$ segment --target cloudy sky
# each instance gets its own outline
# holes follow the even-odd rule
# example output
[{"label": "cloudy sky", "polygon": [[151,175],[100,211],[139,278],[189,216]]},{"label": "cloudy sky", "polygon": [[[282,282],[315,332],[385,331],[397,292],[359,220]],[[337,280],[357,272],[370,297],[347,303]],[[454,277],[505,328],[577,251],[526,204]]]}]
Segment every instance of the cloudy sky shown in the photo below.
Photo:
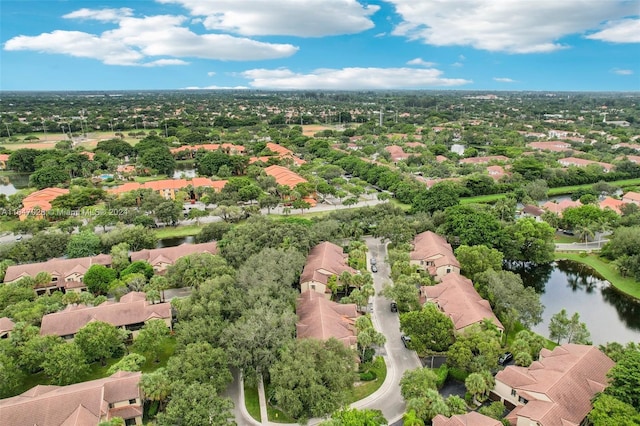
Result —
[{"label": "cloudy sky", "polygon": [[216,88],[361,90],[370,89],[545,90],[640,91],[640,0],[135,0],[2,0],[0,18],[0,90],[95,90]]}]

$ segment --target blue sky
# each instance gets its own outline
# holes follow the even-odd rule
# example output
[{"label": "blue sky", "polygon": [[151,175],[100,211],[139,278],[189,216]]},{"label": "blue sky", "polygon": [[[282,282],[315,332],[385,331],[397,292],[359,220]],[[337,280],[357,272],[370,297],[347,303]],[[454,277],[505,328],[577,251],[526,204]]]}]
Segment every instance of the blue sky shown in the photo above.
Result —
[{"label": "blue sky", "polygon": [[364,90],[385,89],[527,90],[560,91],[640,91],[640,0],[139,0],[135,1],[119,0],[1,0],[0,5],[0,90],[123,90],[208,88]]}]

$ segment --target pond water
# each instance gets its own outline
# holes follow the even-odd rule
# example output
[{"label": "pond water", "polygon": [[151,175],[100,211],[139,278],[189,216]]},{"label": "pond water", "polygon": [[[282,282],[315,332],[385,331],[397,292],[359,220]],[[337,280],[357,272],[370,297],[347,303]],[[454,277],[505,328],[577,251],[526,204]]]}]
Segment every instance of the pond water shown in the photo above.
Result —
[{"label": "pond water", "polygon": [[187,178],[192,178],[197,176],[196,170],[191,168],[192,169],[176,169],[174,172],[173,177],[174,179]]},{"label": "pond water", "polygon": [[0,176],[0,194],[3,194],[7,196],[15,194],[18,190],[23,189],[28,187],[29,181],[29,174],[10,173],[2,176]]},{"label": "pond water", "polygon": [[157,248],[174,247],[184,243],[195,244],[195,236],[187,236],[185,237],[181,237],[167,238],[158,240]]},{"label": "pond water", "polygon": [[521,274],[525,285],[533,286],[540,295],[542,304],[546,307],[543,314],[543,322],[533,327],[533,331],[548,337],[548,326],[550,318],[564,308],[570,317],[575,312],[579,313],[581,321],[585,323],[591,334],[593,344],[598,345],[613,341],[625,344],[632,341],[640,343],[640,302],[619,292],[588,266],[573,261],[558,261],[549,265],[521,270],[511,269]]}]

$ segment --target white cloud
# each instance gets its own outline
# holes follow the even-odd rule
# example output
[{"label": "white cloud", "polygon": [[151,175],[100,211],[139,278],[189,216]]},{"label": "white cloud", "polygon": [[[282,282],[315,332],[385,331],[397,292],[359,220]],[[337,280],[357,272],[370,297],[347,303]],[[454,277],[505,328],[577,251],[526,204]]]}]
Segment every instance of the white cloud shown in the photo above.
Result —
[{"label": "white cloud", "polygon": [[[98,34],[93,34],[76,31],[65,31],[59,30],[34,36],[23,35],[12,38],[5,43],[4,48],[9,51],[26,50],[96,59],[110,65],[138,65],[149,66],[172,65],[184,65],[184,61],[174,59],[188,57],[236,61],[270,59],[290,56],[299,49],[291,44],[279,44],[262,42],[242,37],[236,37],[224,34],[196,34],[183,25],[187,18],[180,16],[158,15],[141,18],[121,16],[117,28]],[[157,65],[145,65],[144,58],[166,56],[170,57],[147,63]]]},{"label": "white cloud", "polygon": [[616,68],[611,71],[615,74],[622,75],[632,75],[634,74],[633,70],[627,69],[620,69]]},{"label": "white cloud", "polygon": [[455,62],[450,65],[453,67],[462,67],[465,65],[461,62]]},{"label": "white cloud", "polygon": [[216,72],[212,71],[208,72],[207,71],[207,76],[212,77],[216,75]]},{"label": "white cloud", "polygon": [[161,59],[157,60],[141,64],[142,66],[147,67],[173,66],[188,65],[189,63],[185,61],[178,59]]},{"label": "white cloud", "polygon": [[442,72],[436,69],[396,68],[359,68],[331,69],[318,69],[308,74],[296,73],[286,68],[274,69],[255,69],[244,71],[241,75],[250,80],[249,85],[254,88],[265,89],[290,89],[345,90],[392,89],[459,86],[471,83],[471,80],[443,78]]},{"label": "white cloud", "polygon": [[172,3],[182,5],[194,16],[203,16],[205,28],[248,36],[263,35],[285,35],[305,37],[316,37],[345,34],[354,34],[373,28],[374,24],[369,17],[379,10],[379,5],[362,5],[356,0],[278,0],[274,1],[256,0],[219,0],[213,1],[191,0],[156,0],[162,3]]},{"label": "white cloud", "polygon": [[83,8],[62,16],[63,18],[72,19],[88,19],[97,20],[103,22],[117,22],[124,17],[131,16],[133,15],[133,10],[129,8],[120,8],[118,9],[108,8],[97,10]]},{"label": "white cloud", "polygon": [[[620,19],[626,16],[638,15],[637,3],[623,0],[596,1],[590,0],[541,0],[537,1],[473,0],[385,0],[395,6],[397,13],[404,19],[394,30],[393,34],[407,37],[412,40],[420,40],[427,44],[439,46],[471,46],[477,49],[515,53],[538,53],[549,52],[569,47],[558,42],[562,37],[573,34],[581,34],[588,30],[598,28],[602,22]],[[608,30],[604,30],[589,37],[618,37],[613,35],[601,34]],[[629,31],[624,28],[619,33]],[[637,32],[634,38],[639,37]]]},{"label": "white cloud", "polygon": [[617,21],[609,22],[604,29],[593,34],[586,36],[586,38],[608,42],[619,43],[640,43],[640,19],[624,19]]},{"label": "white cloud", "polygon": [[517,81],[510,78],[504,77],[494,77],[493,80],[497,82],[508,83],[513,83]]},{"label": "white cloud", "polygon": [[190,86],[180,89],[183,90],[245,90],[249,89],[249,87],[243,86],[236,86],[232,87],[228,86],[217,86],[214,85],[210,86],[201,87],[195,86]]},{"label": "white cloud", "polygon": [[436,65],[436,63],[435,62],[431,62],[425,61],[421,58],[417,58],[407,61],[406,65],[414,65],[428,67],[432,67]]}]

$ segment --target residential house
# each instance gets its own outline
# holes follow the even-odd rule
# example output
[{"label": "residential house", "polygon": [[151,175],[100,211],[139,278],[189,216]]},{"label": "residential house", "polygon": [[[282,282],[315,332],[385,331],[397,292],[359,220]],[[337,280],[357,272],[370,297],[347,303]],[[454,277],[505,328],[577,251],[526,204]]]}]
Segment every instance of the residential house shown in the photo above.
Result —
[{"label": "residential house", "polygon": [[448,158],[442,155],[438,155],[435,157],[436,161],[436,162],[441,163],[445,162],[449,160]]},{"label": "residential house", "polygon": [[130,331],[135,335],[144,325],[147,321],[157,319],[163,320],[170,329],[172,325],[172,317],[171,304],[167,302],[153,304],[146,300],[146,294],[142,292],[130,292],[121,297],[119,302],[107,301],[97,306],[69,305],[62,311],[45,315],[42,319],[40,331],[41,336],[50,335],[59,336],[71,341],[77,332],[90,322],[97,321],[105,322],[122,329]]},{"label": "residential house", "polygon": [[610,197],[605,197],[605,199],[601,201],[600,200],[599,207],[604,210],[608,208],[612,210],[618,214],[622,213],[621,207],[626,203],[622,200],[620,200]]},{"label": "residential house", "polygon": [[311,290],[303,291],[298,298],[296,304],[296,313],[298,317],[298,321],[296,325],[297,339],[311,338],[325,341],[331,338],[334,338],[340,341],[347,347],[356,348],[357,341],[355,323],[358,316],[357,308],[355,304],[343,304],[334,302],[327,299],[320,294]]},{"label": "residential house", "polygon": [[539,360],[532,363],[529,367],[509,366],[495,375],[496,384],[492,393],[493,397],[503,402],[511,412],[507,418],[514,426],[551,426],[580,425],[592,408],[591,401],[596,394],[604,390],[608,383],[607,373],[616,364],[596,347],[587,345],[565,344],[555,348],[551,351],[545,348],[541,350]]},{"label": "residential house", "polygon": [[280,145],[270,142],[266,142],[266,148],[273,152],[282,159],[286,160],[288,159],[298,166],[306,163],[307,162],[295,156],[292,151]]},{"label": "residential house", "polygon": [[329,242],[323,242],[312,248],[307,256],[307,260],[300,277],[300,281],[301,293],[310,290],[322,294],[329,298],[331,294],[331,290],[326,286],[331,276],[338,276],[345,272],[356,275],[357,271],[350,267],[347,262],[348,255],[344,253],[342,247]]},{"label": "residential house", "polygon": [[51,202],[58,197],[69,193],[69,189],[57,188],[46,188],[35,192],[25,197],[22,202],[23,206],[22,210],[20,211],[19,218],[22,221],[30,217],[37,219],[43,219],[47,211],[52,210]]},{"label": "residential house", "polygon": [[574,208],[582,206],[582,203],[579,201],[573,201],[569,199],[564,199],[558,202],[548,201],[542,205],[542,209],[543,209],[556,214],[561,217],[564,211],[569,208]]},{"label": "residential house", "polygon": [[638,151],[640,151],[640,145],[636,144],[624,143],[617,143],[612,146],[613,149],[626,148],[632,149]]},{"label": "residential house", "polygon": [[[107,190],[108,193],[116,195],[136,190],[150,189],[158,193],[165,199],[176,199],[176,194],[180,191],[185,191],[190,187],[195,189],[200,187],[205,188],[213,188],[215,192],[220,192],[224,187],[228,181],[226,180],[213,180],[203,177],[194,177],[189,180],[185,179],[167,179],[147,182],[143,183],[133,182],[128,182],[121,185]],[[191,193],[187,196],[192,199],[197,199],[196,193]]]},{"label": "residential house", "polygon": [[174,155],[181,154],[190,158],[194,158],[196,153],[200,150],[213,151],[220,150],[227,154],[234,155],[241,155],[245,153],[246,149],[243,145],[237,145],[226,143],[220,144],[211,144],[189,145],[185,145],[177,148],[173,148],[169,151]]},{"label": "residential house", "polygon": [[0,317],[0,339],[6,339],[10,337],[10,335],[14,328],[15,324],[12,320],[6,317],[2,317],[1,319]]},{"label": "residential house", "polygon": [[449,418],[439,414],[432,419],[432,425],[435,426],[502,426],[501,421],[492,418],[478,413],[478,412],[473,411],[462,415],[454,415]]},{"label": "residential house", "polygon": [[[299,183],[307,183],[308,181],[301,176],[285,167],[277,165],[272,165],[264,169],[266,174],[275,178],[277,184],[289,187],[290,189],[294,189]],[[302,198],[312,206],[316,206],[316,194],[312,192],[308,197]],[[289,196],[284,196],[282,200],[289,200]]]},{"label": "residential house", "polygon": [[640,164],[640,156],[632,155],[627,155],[626,158],[629,161],[636,164]]},{"label": "residential house", "polygon": [[414,265],[429,272],[436,280],[440,280],[446,275],[453,272],[460,273],[460,265],[455,257],[451,246],[444,237],[430,231],[417,234],[412,243],[413,248],[410,254],[410,264]]},{"label": "residential house", "polygon": [[505,162],[510,161],[508,157],[500,155],[495,156],[473,157],[462,159],[458,163],[465,164],[486,164],[492,162]]},{"label": "residential house", "polygon": [[423,286],[420,288],[421,300],[430,303],[435,303],[441,311],[447,315],[453,322],[456,332],[461,332],[471,325],[479,323],[487,319],[493,322],[500,331],[504,331],[504,327],[493,312],[488,301],[482,298],[475,289],[472,282],[465,277],[456,272],[447,275],[443,277],[440,283],[433,286]]},{"label": "residential house", "polygon": [[597,165],[601,167],[606,174],[611,171],[616,167],[613,165],[608,163],[600,162],[589,160],[573,157],[567,157],[557,160],[561,165],[565,167],[573,166],[580,167],[585,167],[593,164]]},{"label": "residential house", "polygon": [[529,147],[536,150],[542,150],[546,151],[559,152],[572,151],[570,143],[559,141],[546,141],[544,142],[532,142],[526,145]]},{"label": "residential house", "polygon": [[497,165],[487,166],[487,171],[490,177],[497,181],[508,175],[508,174],[502,166]]},{"label": "residential house", "polygon": [[542,215],[544,214],[545,210],[537,206],[533,205],[524,205],[520,213],[521,218],[522,217],[530,217],[534,218],[537,222],[542,222]]},{"label": "residential house", "polygon": [[399,146],[395,145],[391,145],[384,148],[390,155],[391,161],[395,164],[400,161],[405,160],[409,158],[410,154],[404,152],[403,148]]},{"label": "residential house", "polygon": [[144,249],[130,254],[131,261],[145,261],[151,265],[156,273],[163,274],[169,266],[174,264],[179,258],[197,253],[208,253],[214,255],[218,254],[217,242],[213,242],[194,244],[184,243],[178,246],[172,247],[167,247],[155,249]]},{"label": "residential house", "polygon": [[0,170],[6,170],[8,166],[7,166],[10,155],[8,154],[0,154]]},{"label": "residential house", "polygon": [[70,259],[58,258],[51,259],[45,262],[33,263],[9,266],[6,271],[4,279],[5,284],[15,282],[24,277],[28,277],[35,278],[39,272],[45,272],[51,274],[51,282],[43,284],[36,289],[37,294],[42,294],[53,291],[59,290],[63,292],[80,292],[86,289],[83,279],[85,272],[93,265],[103,265],[109,267],[111,266],[111,255],[101,254],[96,256]]},{"label": "residential house", "polygon": [[632,191],[628,192],[622,196],[622,200],[624,203],[633,204],[640,206],[640,193]]},{"label": "residential house", "polygon": [[128,372],[120,371],[108,377],[66,386],[39,385],[17,396],[0,400],[0,424],[5,425],[70,426],[74,425],[91,426],[96,426],[100,423],[118,417],[124,420],[126,425],[141,425],[143,413],[142,397],[139,385],[142,372]]}]

